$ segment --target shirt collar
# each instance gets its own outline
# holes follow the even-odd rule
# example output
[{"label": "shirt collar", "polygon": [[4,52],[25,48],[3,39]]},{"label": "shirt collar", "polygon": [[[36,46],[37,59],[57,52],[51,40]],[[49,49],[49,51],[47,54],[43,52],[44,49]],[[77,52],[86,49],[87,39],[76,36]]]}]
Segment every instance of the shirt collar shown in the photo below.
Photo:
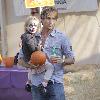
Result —
[{"label": "shirt collar", "polygon": [[56,34],[56,30],[54,28],[53,31],[49,34],[54,37]]},{"label": "shirt collar", "polygon": [[[56,29],[53,29],[53,30],[49,35],[54,37],[56,34]],[[40,36],[41,38],[41,33],[36,33],[35,36]]]}]

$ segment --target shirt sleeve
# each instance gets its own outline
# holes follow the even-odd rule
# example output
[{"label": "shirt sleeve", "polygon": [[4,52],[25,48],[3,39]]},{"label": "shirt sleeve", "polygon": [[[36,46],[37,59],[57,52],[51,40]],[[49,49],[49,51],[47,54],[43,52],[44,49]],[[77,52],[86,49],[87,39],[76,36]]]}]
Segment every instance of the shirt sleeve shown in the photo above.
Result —
[{"label": "shirt sleeve", "polygon": [[25,57],[24,56],[22,51],[22,47],[19,52],[18,59]]},{"label": "shirt sleeve", "polygon": [[61,45],[62,49],[63,56],[64,54],[65,56],[66,57],[74,58],[74,53],[73,52],[71,43],[68,37],[64,36],[63,35],[62,42],[62,47]]}]

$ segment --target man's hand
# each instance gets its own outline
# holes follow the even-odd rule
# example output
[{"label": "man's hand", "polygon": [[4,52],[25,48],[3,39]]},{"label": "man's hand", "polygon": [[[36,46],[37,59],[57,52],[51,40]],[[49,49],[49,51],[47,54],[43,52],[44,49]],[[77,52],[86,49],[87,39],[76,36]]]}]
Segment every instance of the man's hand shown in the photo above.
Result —
[{"label": "man's hand", "polygon": [[23,58],[19,58],[21,59],[18,59],[18,63],[21,67],[22,66],[26,68],[29,68],[29,64],[24,61]]},{"label": "man's hand", "polygon": [[28,63],[30,67],[28,68],[35,69],[39,68],[39,65],[35,65],[30,62],[28,62]]},{"label": "man's hand", "polygon": [[28,68],[35,69],[39,67],[39,65],[36,66],[32,64],[29,62],[28,63],[23,60],[23,58],[22,58],[18,60],[18,64],[26,68]]},{"label": "man's hand", "polygon": [[50,59],[51,63],[58,63],[59,64],[63,63],[63,59],[59,56],[51,56]]},{"label": "man's hand", "polygon": [[65,65],[69,65],[74,64],[75,60],[74,58],[64,58],[64,59],[59,56],[51,56],[50,59],[51,63],[55,64],[53,63],[62,64],[65,66]]},{"label": "man's hand", "polygon": [[74,58],[65,58],[63,63],[64,67],[65,65],[69,65],[74,64],[75,60]]}]

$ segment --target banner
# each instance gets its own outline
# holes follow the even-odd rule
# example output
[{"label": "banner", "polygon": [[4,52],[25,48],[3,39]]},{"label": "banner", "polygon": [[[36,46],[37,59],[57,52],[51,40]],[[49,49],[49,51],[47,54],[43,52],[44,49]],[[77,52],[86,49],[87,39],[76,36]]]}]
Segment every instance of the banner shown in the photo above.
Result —
[{"label": "banner", "polygon": [[[29,15],[30,13],[30,9],[27,8],[33,8],[39,6],[45,6],[43,5],[48,6],[46,5],[50,6],[54,5],[54,1],[55,2],[55,6],[58,10],[59,13],[63,13],[74,12],[89,11],[96,11],[98,8],[97,0],[44,0],[44,4],[43,2],[40,1],[42,0],[13,0],[14,4],[15,12],[16,16],[20,16]],[[27,7],[26,9],[25,4],[25,2]]]},{"label": "banner", "polygon": [[39,7],[50,6],[54,6],[54,0],[25,0],[25,4],[26,8],[32,8]]},{"label": "banner", "polygon": [[55,0],[55,6],[58,10],[59,13],[63,13],[74,12],[89,11],[96,11],[98,8],[97,0]]}]

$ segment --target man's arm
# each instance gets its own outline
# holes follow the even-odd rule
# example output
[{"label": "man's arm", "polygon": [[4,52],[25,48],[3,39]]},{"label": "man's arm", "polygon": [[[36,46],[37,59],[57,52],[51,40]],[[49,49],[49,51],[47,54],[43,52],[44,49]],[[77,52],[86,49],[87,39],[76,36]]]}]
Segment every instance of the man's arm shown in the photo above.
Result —
[{"label": "man's arm", "polygon": [[50,60],[53,64],[54,63],[63,64],[63,66],[74,64],[75,60],[75,59],[70,57],[68,58],[64,58],[64,59],[59,56],[58,57],[54,56],[56,57],[51,57]]},{"label": "man's arm", "polygon": [[75,60],[74,58],[66,58],[62,61],[64,62],[62,63],[64,66],[74,64]]},{"label": "man's arm", "polygon": [[62,48],[63,54],[65,57],[63,61],[63,65],[66,66],[64,65],[69,65],[74,64],[75,60],[74,55],[74,53],[72,49],[72,45],[69,39],[69,38],[64,35],[63,34],[62,44]]},{"label": "man's arm", "polygon": [[29,62],[25,62],[23,58],[23,53],[21,48],[18,56],[18,63],[20,66],[33,69],[38,68],[38,65],[36,66],[32,64]]},{"label": "man's arm", "polygon": [[26,68],[30,68],[30,65],[23,60],[23,58],[19,58],[21,59],[18,59],[18,63],[21,67],[22,66]]}]

